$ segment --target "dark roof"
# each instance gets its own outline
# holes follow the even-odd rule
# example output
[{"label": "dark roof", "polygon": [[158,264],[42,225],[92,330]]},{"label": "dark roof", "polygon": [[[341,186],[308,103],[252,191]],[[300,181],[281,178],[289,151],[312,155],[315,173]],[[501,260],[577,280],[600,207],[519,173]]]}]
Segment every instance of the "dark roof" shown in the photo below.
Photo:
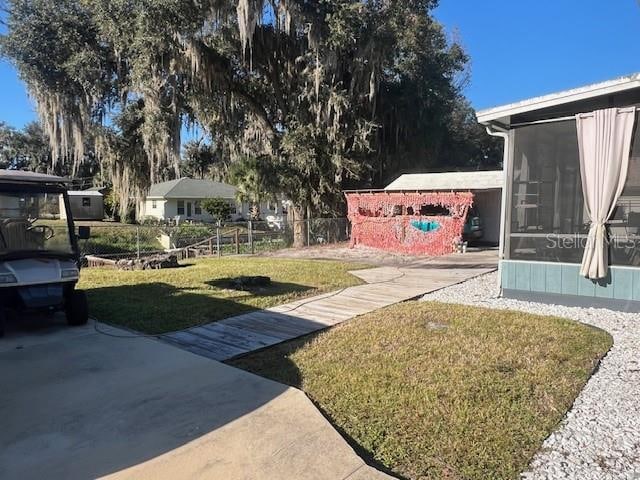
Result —
[{"label": "dark roof", "polygon": [[0,169],[0,182],[13,182],[36,183],[55,184],[66,183],[70,183],[69,179],[56,176],[32,172],[16,170],[4,170]]},{"label": "dark roof", "polygon": [[175,180],[152,185],[147,198],[154,198],[181,199],[201,199],[218,197],[222,198],[235,199],[237,190],[233,185],[207,180],[199,180],[184,178]]}]

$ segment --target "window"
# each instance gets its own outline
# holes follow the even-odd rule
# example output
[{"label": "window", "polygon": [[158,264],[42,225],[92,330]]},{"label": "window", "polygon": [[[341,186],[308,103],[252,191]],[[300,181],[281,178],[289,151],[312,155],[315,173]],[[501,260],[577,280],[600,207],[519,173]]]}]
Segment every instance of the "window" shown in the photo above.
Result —
[{"label": "window", "polygon": [[194,204],[194,209],[195,215],[202,215],[202,211],[201,202],[199,201],[195,201]]},{"label": "window", "polygon": [[156,200],[152,200],[152,209],[157,209],[157,202]]},{"label": "window", "polygon": [[525,259],[578,263],[584,251],[576,242],[582,234],[589,233],[585,217],[581,183],[577,137],[575,121],[569,121],[527,126],[514,130],[514,154],[511,199],[510,234],[510,251],[512,259]]},{"label": "window", "polygon": [[434,205],[422,205],[420,211],[420,216],[451,216],[451,213],[448,208],[442,206]]},{"label": "window", "polygon": [[89,197],[82,197],[82,206],[85,207],[90,207],[91,205],[91,198]]},{"label": "window", "polygon": [[185,204],[184,200],[178,200],[177,205],[177,214],[180,215],[184,215],[185,213]]},{"label": "window", "polygon": [[[581,180],[577,133],[574,119],[566,121],[520,127],[513,131],[514,144],[512,181],[508,245],[509,259],[522,260],[581,263],[589,229],[589,220],[585,210]],[[640,255],[637,248],[640,243],[640,124],[636,121],[636,129],[627,184],[608,227],[611,237],[611,265],[640,266]]]}]

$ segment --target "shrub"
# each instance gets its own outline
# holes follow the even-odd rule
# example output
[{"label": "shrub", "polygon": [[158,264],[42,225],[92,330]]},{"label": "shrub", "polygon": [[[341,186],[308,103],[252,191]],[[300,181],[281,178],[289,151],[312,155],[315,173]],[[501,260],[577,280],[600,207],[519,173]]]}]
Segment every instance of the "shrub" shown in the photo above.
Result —
[{"label": "shrub", "polygon": [[227,199],[219,198],[213,198],[205,199],[202,203],[202,207],[205,211],[211,215],[220,223],[227,221],[231,215],[231,206]]}]

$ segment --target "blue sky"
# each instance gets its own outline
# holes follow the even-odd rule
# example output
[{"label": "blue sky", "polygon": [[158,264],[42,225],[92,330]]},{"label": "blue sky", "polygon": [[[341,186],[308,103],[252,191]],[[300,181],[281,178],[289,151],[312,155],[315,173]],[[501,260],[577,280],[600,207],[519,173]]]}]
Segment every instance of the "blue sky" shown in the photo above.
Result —
[{"label": "blue sky", "polygon": [[[511,102],[530,97],[613,78],[640,70],[640,2],[636,0],[442,0],[435,14],[451,34],[460,40],[471,57],[471,80],[465,92],[476,109],[480,109]],[[14,70],[5,61],[0,61],[0,120],[19,128],[36,117],[33,108]]]},{"label": "blue sky", "polygon": [[471,58],[471,81],[466,93],[477,110],[536,96],[605,80],[640,71],[640,0],[441,0],[436,16],[462,43]]}]

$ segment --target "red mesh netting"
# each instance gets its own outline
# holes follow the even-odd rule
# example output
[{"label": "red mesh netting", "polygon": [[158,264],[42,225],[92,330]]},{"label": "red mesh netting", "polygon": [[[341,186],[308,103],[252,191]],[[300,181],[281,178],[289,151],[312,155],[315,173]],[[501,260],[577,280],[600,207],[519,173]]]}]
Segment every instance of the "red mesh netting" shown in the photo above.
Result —
[{"label": "red mesh netting", "polygon": [[[473,193],[434,192],[428,193],[382,193],[347,193],[348,217],[352,224],[351,246],[362,245],[402,253],[428,255],[432,256],[449,254],[455,251],[456,245],[461,239],[468,212],[473,203]],[[440,207],[440,212],[435,208],[428,207]]]}]

